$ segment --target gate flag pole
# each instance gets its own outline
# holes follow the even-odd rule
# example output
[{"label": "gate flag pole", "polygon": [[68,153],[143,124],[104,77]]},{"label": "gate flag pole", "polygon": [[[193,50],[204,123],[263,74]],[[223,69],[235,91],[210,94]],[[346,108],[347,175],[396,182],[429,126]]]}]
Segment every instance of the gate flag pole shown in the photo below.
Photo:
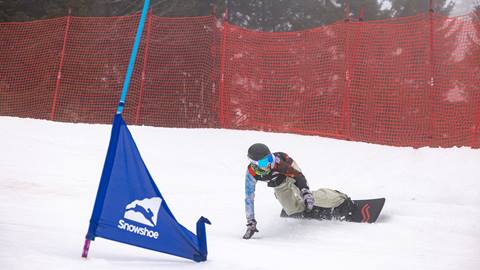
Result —
[{"label": "gate flag pole", "polygon": [[210,220],[201,216],[196,225],[197,234],[192,233],[177,221],[155,183],[144,162],[133,138],[122,116],[129,85],[132,74],[144,24],[148,12],[149,0],[145,0],[134,43],[117,111],[113,121],[111,136],[103,169],[83,250],[82,257],[87,258],[91,241],[98,237],[136,246],[185,258],[199,262],[207,260],[207,246],[205,228],[205,224],[210,224]]},{"label": "gate flag pole", "polygon": [[[108,183],[108,179],[111,173],[111,167],[107,164],[112,158],[113,152],[116,152],[116,144],[110,143],[105,164],[103,169],[102,176],[96,198],[94,209],[90,223],[89,232],[86,237],[82,254],[82,258],[87,258],[90,245],[90,241],[94,239],[94,236],[90,232],[95,230],[92,225],[92,220],[98,220],[101,213],[97,210],[102,208]],[[122,90],[120,101],[117,110],[117,115],[122,113],[132,74],[142,34],[150,0],[145,0],[142,11],[140,20],[138,25],[134,43],[131,54],[127,71]],[[118,141],[118,129],[112,128],[111,141],[114,139]],[[105,175],[108,177],[103,177]]]},{"label": "gate flag pole", "polygon": [[139,45],[140,43],[143,30],[148,11],[149,5],[150,0],[145,0],[138,27],[133,48],[131,54],[127,71],[123,86],[122,92],[119,104],[117,110],[117,114],[121,114],[125,105],[125,101],[129,86],[135,63]]}]

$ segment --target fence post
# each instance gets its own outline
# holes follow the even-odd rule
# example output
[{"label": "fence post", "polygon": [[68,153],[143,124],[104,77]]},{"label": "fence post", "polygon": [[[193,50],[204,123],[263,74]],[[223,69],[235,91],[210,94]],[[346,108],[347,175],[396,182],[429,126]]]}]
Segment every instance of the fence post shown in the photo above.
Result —
[{"label": "fence post", "polygon": [[340,128],[343,129],[342,131],[344,138],[348,140],[351,139],[351,133],[350,126],[351,128],[350,109],[350,96],[349,96],[351,77],[351,73],[349,61],[349,28],[348,24],[350,20],[350,10],[348,4],[347,4],[344,10],[344,30],[345,28],[344,60],[345,64],[344,91],[342,98],[342,113],[341,124]]},{"label": "fence post", "polygon": [[476,115],[474,119],[474,125],[472,131],[471,147],[474,148],[479,148],[480,146],[478,138],[480,133],[480,100],[476,103],[478,103]]},{"label": "fence post", "polygon": [[222,30],[223,31],[222,36],[220,48],[221,52],[220,67],[220,76],[219,97],[219,101],[220,105],[219,108],[220,128],[225,128],[225,119],[224,106],[225,108],[224,99],[224,92],[225,82],[224,78],[225,72],[225,61],[226,41],[229,24],[228,26],[228,9],[226,9],[224,15],[223,13]]},{"label": "fence post", "polygon": [[153,12],[152,8],[150,11],[147,15],[148,16],[147,21],[147,29],[144,53],[143,60],[143,65],[141,75],[141,82],[139,94],[139,100],[137,103],[137,105],[135,117],[135,125],[138,125],[138,123],[140,112],[145,81],[147,66],[148,56],[148,52],[150,40],[151,23]]},{"label": "fence post", "polygon": [[434,111],[433,109],[434,93],[433,94],[435,81],[434,80],[434,66],[433,62],[434,60],[433,51],[434,47],[433,40],[434,39],[433,32],[433,18],[434,12],[433,5],[433,1],[429,0],[429,38],[428,63],[429,67],[427,67],[428,71],[427,83],[425,91],[426,91],[425,97],[426,97],[425,103],[426,105],[425,115],[431,116],[427,118],[426,128],[428,136],[429,141],[422,143],[430,146],[434,146],[434,139],[436,131],[435,126],[435,120],[436,122]]},{"label": "fence post", "polygon": [[[300,34],[304,37],[302,39],[303,45],[302,43],[303,51],[301,67],[301,72],[303,79],[304,89],[302,102],[304,107],[304,109],[307,105],[308,96],[310,93],[311,77],[311,69],[307,67],[309,67],[309,56],[307,55],[308,45],[307,35],[311,32],[308,31],[304,31]],[[306,120],[305,116],[302,122],[304,123],[302,124],[307,124],[305,120]]]},{"label": "fence post", "polygon": [[[480,132],[480,96],[477,97],[476,105],[474,102],[474,107],[476,107],[476,114],[474,120],[474,125],[472,129],[472,133],[471,146],[473,148],[480,148],[479,138]],[[478,6],[474,12],[478,19],[479,16],[480,18],[480,9]],[[480,5],[480,1],[476,0],[475,3],[477,6]]]},{"label": "fence post", "polygon": [[359,19],[357,20],[361,21],[359,22],[364,21],[365,15],[365,8],[362,6],[360,9],[359,15]]},{"label": "fence post", "polygon": [[55,87],[51,111],[50,118],[53,122],[54,118],[58,95],[61,80],[62,70],[64,62],[65,51],[66,49],[68,34],[71,22],[71,10],[69,7],[68,12],[68,14],[64,33],[63,44],[60,54],[60,60],[59,67],[57,75]]}]

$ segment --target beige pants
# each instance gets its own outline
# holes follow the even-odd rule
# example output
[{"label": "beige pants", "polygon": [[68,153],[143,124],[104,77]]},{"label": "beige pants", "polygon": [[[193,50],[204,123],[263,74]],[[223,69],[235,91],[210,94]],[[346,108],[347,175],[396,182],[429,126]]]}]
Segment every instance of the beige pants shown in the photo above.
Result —
[{"label": "beige pants", "polygon": [[[296,213],[303,212],[305,208],[304,202],[302,197],[298,188],[295,184],[295,180],[289,177],[287,177],[284,183],[274,188],[274,193],[277,199],[280,203],[287,214],[290,215]],[[312,195],[314,196],[315,204],[313,205],[325,208],[333,208],[338,206],[343,203],[347,196],[347,195],[342,193],[335,190],[325,188],[321,188],[316,190],[312,190]]]}]

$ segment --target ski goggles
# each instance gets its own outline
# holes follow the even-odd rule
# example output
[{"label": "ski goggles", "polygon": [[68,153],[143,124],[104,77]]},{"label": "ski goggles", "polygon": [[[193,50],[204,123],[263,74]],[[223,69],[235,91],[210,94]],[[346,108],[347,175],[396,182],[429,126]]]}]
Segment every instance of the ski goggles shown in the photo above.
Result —
[{"label": "ski goggles", "polygon": [[251,168],[252,168],[256,175],[260,175],[261,176],[266,175],[270,172],[270,168],[260,169],[257,165],[253,164],[252,163]]},{"label": "ski goggles", "polygon": [[257,161],[250,159],[251,164],[252,164],[259,168],[263,170],[267,168],[273,161],[273,156],[271,153],[263,158]]}]

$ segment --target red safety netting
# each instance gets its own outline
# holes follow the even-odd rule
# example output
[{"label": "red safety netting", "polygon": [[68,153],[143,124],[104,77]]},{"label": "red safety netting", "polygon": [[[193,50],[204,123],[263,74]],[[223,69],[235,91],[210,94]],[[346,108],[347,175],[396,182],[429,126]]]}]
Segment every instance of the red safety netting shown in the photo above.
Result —
[{"label": "red safety netting", "polygon": [[[123,114],[129,124],[190,128],[209,127],[260,130],[314,135],[398,146],[463,146],[480,147],[480,22],[475,14],[453,18],[427,13],[411,17],[365,22],[343,22],[299,32],[267,33],[244,29],[221,21],[212,16],[183,18],[163,18],[149,14],[145,27]],[[33,22],[0,24],[0,115],[28,117],[71,122],[110,123],[116,111],[140,15],[103,18],[67,17]]]},{"label": "red safety netting", "polygon": [[56,19],[34,22],[0,24],[0,115],[5,115],[36,118],[49,119],[53,98],[53,90],[56,84],[60,58],[60,52],[62,48],[65,24],[67,18],[58,18]]}]

